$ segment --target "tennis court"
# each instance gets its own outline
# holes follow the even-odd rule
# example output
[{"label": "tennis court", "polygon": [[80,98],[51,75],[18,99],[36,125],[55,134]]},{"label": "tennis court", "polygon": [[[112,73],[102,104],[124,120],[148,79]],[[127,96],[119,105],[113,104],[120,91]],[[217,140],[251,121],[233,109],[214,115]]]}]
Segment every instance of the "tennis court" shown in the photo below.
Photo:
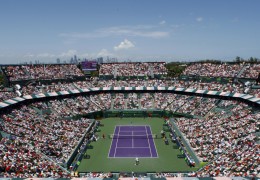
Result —
[{"label": "tennis court", "polygon": [[145,158],[157,158],[158,156],[157,152],[153,138],[154,138],[154,136],[151,129],[149,125],[141,126],[125,126],[117,125],[114,130],[114,134],[111,135],[112,141],[109,152],[109,158],[130,158],[134,157]]},{"label": "tennis court", "polygon": [[[173,148],[177,145],[171,141],[169,145],[165,145],[165,143],[161,137],[160,139],[160,133],[163,127],[164,123],[164,119],[160,118],[107,118],[101,120],[102,125],[96,135],[100,137],[97,141],[92,141],[89,147],[85,153],[88,155],[79,162],[78,161],[79,167],[77,170],[79,173],[88,172],[148,172],[183,172],[196,171],[200,166],[193,167],[189,167],[186,162],[184,158],[180,158],[177,156],[182,154],[178,148]],[[124,127],[130,126],[141,127],[139,130],[135,129],[132,134],[138,135],[140,133],[144,134],[157,134],[157,138],[152,139],[155,145],[154,149],[157,153],[157,158],[151,156],[148,150],[147,139],[141,140],[142,143],[146,143],[146,145],[144,146],[140,144],[139,147],[147,147],[146,151],[149,157],[140,157],[140,163],[138,166],[134,166],[136,157],[129,157],[119,158],[119,155],[109,157],[110,151],[115,151],[116,145],[117,144],[128,148],[121,148],[126,150],[124,150],[124,157],[128,150],[130,151],[131,144],[128,137],[120,133],[121,137],[119,138],[119,142],[122,138],[122,142],[116,143],[116,136],[115,134],[119,132],[119,127],[116,130],[116,126]],[[128,134],[133,132],[128,128],[120,128],[120,132],[125,131],[131,131],[124,133]],[[134,140],[134,145],[135,149],[139,149],[137,147],[140,141],[135,139]],[[129,143],[125,144],[121,144],[124,139]],[[147,126],[148,133],[145,130],[145,126]],[[170,133],[166,132],[166,136],[168,137]],[[101,138],[104,134],[106,138]],[[113,139],[111,139],[110,135],[113,135]],[[112,146],[113,140],[115,144]],[[149,129],[151,130],[149,133]],[[141,132],[137,131],[141,130]]]}]

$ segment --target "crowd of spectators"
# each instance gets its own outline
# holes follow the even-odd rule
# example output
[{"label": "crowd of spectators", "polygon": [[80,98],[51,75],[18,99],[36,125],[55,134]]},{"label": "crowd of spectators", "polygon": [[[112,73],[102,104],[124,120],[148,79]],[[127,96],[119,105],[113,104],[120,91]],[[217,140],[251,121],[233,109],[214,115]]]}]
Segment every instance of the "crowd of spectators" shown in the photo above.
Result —
[{"label": "crowd of spectators", "polygon": [[254,79],[258,78],[258,76],[260,72],[260,64],[246,64],[246,68],[245,69],[241,75],[242,78],[256,78]]},{"label": "crowd of spectators", "polygon": [[185,75],[195,75],[199,76],[218,77],[233,77],[237,76],[240,71],[243,67],[244,65],[243,63],[235,64],[230,64],[222,63],[218,64],[212,63],[194,63],[186,68],[183,73]]},{"label": "crowd of spectators", "polygon": [[45,84],[41,83],[37,84],[29,84],[25,86],[22,87],[21,92],[24,95],[33,95],[43,93],[53,92],[64,91],[72,90],[77,89],[77,88],[73,82],[56,82],[58,83],[53,82],[50,84]]},{"label": "crowd of spectators", "polygon": [[69,75],[70,76],[85,76],[82,72],[76,65],[72,64],[62,64],[64,65],[56,64],[39,64],[35,65],[31,64],[33,65],[21,65],[14,66],[16,65],[5,66],[4,70],[11,81],[27,80],[36,79],[67,79]]},{"label": "crowd of spectators", "polygon": [[[242,84],[238,83],[236,84],[232,83],[228,83],[224,84],[223,83],[211,82],[189,81],[176,80],[150,80],[146,81],[142,80],[119,80],[121,81],[114,80],[110,80],[106,81],[102,80],[98,81],[87,81],[65,82],[60,82],[48,84],[30,84],[23,86],[20,92],[24,95],[32,95],[34,94],[45,93],[63,91],[67,91],[77,89],[77,90],[81,89],[99,87],[137,87],[141,86],[148,87],[158,86],[165,87],[185,88],[198,89],[229,92],[234,93],[242,93],[254,95],[258,97],[259,95],[259,89],[250,89],[250,91],[245,91],[246,87]],[[0,100],[4,101],[5,100],[16,97],[19,95],[13,91],[7,90],[9,91],[0,91]]]},{"label": "crowd of spectators", "polygon": [[191,96],[181,95],[177,95],[175,98],[177,99],[173,99],[171,102],[165,109],[166,110],[174,112],[178,111],[178,109],[180,109],[186,102],[187,104],[187,100],[192,98]]},{"label": "crowd of spectators", "polygon": [[200,97],[183,95],[179,95],[171,93],[102,93],[86,96],[78,96],[74,98],[66,98],[62,100],[52,100],[48,101],[48,108],[46,105],[42,107],[53,109],[56,112],[62,117],[72,117],[78,114],[85,114],[97,111],[113,109],[117,110],[130,109],[163,109],[174,112],[187,113],[194,115],[201,116],[205,116],[207,112],[211,110],[215,105],[218,99],[209,99]]},{"label": "crowd of spectators", "polygon": [[1,125],[3,130],[4,131],[10,134],[27,139],[27,140],[43,153],[53,159],[58,163],[65,163],[70,156],[70,154],[77,144],[80,138],[82,138],[90,122],[88,119],[71,120],[63,118],[61,114],[57,113],[54,110],[51,114],[41,115],[31,108],[26,106],[22,106],[20,110],[15,109],[8,115],[3,115],[2,118],[4,120],[4,124]]},{"label": "crowd of spectators", "polygon": [[[13,136],[17,139],[19,139],[28,147],[32,147],[36,150],[45,155],[49,158],[54,162],[58,164],[63,164],[67,162],[76,146],[78,145],[80,139],[84,136],[89,125],[92,121],[88,119],[84,118],[78,119],[72,119],[67,117],[72,115],[70,114],[76,115],[80,113],[80,110],[76,108],[70,108],[69,105],[73,105],[74,106],[83,99],[76,99],[75,101],[71,100],[57,101],[49,101],[48,104],[40,102],[31,104],[30,106],[23,105],[17,109],[13,109],[10,113],[1,115],[1,118],[3,121],[0,126],[3,131]],[[38,112],[33,108],[42,108],[38,111],[50,110],[48,113],[42,113]],[[27,158],[25,158],[24,161],[20,160],[22,164],[27,164]],[[4,172],[10,175],[13,171],[5,171]],[[23,177],[28,175],[24,174],[23,173]],[[57,175],[52,174],[53,177]],[[81,104],[77,106],[83,106]],[[14,145],[19,145],[20,143],[16,144]],[[37,153],[35,156],[38,157]]]},{"label": "crowd of spectators", "polygon": [[140,100],[141,109],[154,109],[154,97],[152,93],[143,93],[142,95],[141,93]]},{"label": "crowd of spectators", "polygon": [[54,100],[48,101],[49,107],[49,108],[54,110],[55,111],[62,117],[73,117],[79,114],[87,114],[93,112],[99,111],[102,109],[97,104],[90,99],[90,97],[82,96],[77,96],[79,97],[71,98],[67,98],[60,100]]},{"label": "crowd of spectators", "polygon": [[[86,114],[92,112],[113,108],[116,109],[138,109],[160,108],[173,111],[197,115],[198,119],[192,119],[182,118],[176,122],[183,133],[199,157],[205,161],[213,162],[197,174],[201,176],[214,175],[239,175],[235,172],[247,172],[250,176],[256,172],[258,159],[247,158],[250,157],[257,157],[257,146],[255,143],[255,135],[253,134],[257,128],[257,121],[260,117],[259,113],[253,114],[250,109],[246,104],[229,101],[222,101],[218,104],[216,99],[211,99],[166,93],[131,93],[127,94],[119,93],[112,94],[108,93],[102,93],[94,95],[51,100],[47,102],[41,102],[33,103],[29,106],[24,104],[20,108],[14,109],[9,113],[2,115],[3,123],[0,125],[3,131],[12,135],[18,139],[22,139],[26,146],[31,146],[36,150],[50,158],[55,162],[59,164],[66,162],[74,148],[76,147],[90,123],[90,119],[84,119],[72,120],[71,118],[79,114]],[[216,107],[224,110],[217,112],[211,111]],[[4,170],[7,177],[11,172]],[[248,163],[252,164],[249,168],[244,165]],[[55,176],[60,176],[55,170]],[[35,108],[42,112],[47,113],[39,113]],[[42,176],[47,176],[50,174],[46,174]],[[28,176],[24,174],[20,176]],[[233,152],[237,153],[235,156]]]},{"label": "crowd of spectators", "polygon": [[100,103],[103,105],[104,109],[111,109],[111,100],[112,98],[110,93],[103,93],[98,95],[100,100]]},{"label": "crowd of spectators", "polygon": [[260,89],[252,89],[250,94],[252,94],[258,98],[260,98]]},{"label": "crowd of spectators", "polygon": [[[111,109],[162,109],[170,111],[194,115],[194,119],[180,118],[176,122],[185,137],[199,158],[210,163],[199,171],[195,176],[254,176],[260,172],[259,165],[259,146],[256,142],[256,137],[255,133],[259,128],[260,113],[254,111],[246,104],[222,100],[169,93],[103,93],[59,99],[53,99],[46,102],[35,102],[29,105],[23,105],[1,115],[2,122],[0,128],[6,133],[10,134],[12,138],[2,138],[0,142],[0,177],[70,177],[59,165],[65,163],[70,157],[72,152],[84,136],[86,131],[92,121],[86,118],[72,119],[80,114],[87,114],[92,112]],[[69,82],[53,82],[49,84],[30,84],[23,86],[20,91],[24,95],[29,95],[49,92],[98,87],[110,87],[167,86],[230,92],[235,93],[245,93],[245,87],[238,83],[227,83],[191,81],[186,81],[174,79],[127,80],[101,80],[94,78],[90,80]],[[40,65],[6,66],[5,70],[11,81],[34,79],[65,79],[69,76],[79,76],[83,75],[76,65]],[[259,71],[259,64],[247,66],[243,64],[223,64],[197,63],[187,67],[183,74],[216,77],[236,77],[240,71],[244,67],[241,77],[257,78]],[[102,64],[100,68],[100,75],[135,76],[149,76],[153,74],[167,74],[165,63],[116,63],[114,64]],[[0,102],[18,96],[14,91],[3,89],[0,93]],[[260,97],[260,89],[251,89],[248,93]],[[100,174],[95,177],[104,177],[111,174]],[[87,177],[94,177],[93,173]]]},{"label": "crowd of spectators", "polygon": [[[107,93],[102,93],[88,96],[80,96],[73,98],[66,98],[61,101],[59,100],[52,100],[48,102],[50,108],[52,108],[63,117],[70,117],[74,116],[78,113],[85,114],[96,111],[114,109],[118,110],[129,109],[163,109],[175,112],[185,113],[189,113],[200,116],[205,116],[205,110],[209,111],[211,109],[215,106],[216,99],[210,99],[199,97],[188,96],[184,95],[180,95],[169,93]],[[86,108],[80,108],[84,106]],[[202,113],[201,110],[204,110]]]},{"label": "crowd of spectators", "polygon": [[7,76],[8,78],[9,76],[10,81],[20,80],[29,79],[29,75],[26,70],[26,66],[7,66],[2,70],[4,70]]},{"label": "crowd of spectators", "polygon": [[[250,94],[260,98],[260,90],[250,88],[247,92],[247,87],[240,83],[225,83],[211,82],[191,81],[175,80],[177,79],[167,80],[109,80],[101,80],[95,79],[95,80],[68,82],[53,82],[49,84],[45,83],[32,83],[22,87],[19,91],[21,94],[21,96],[28,95],[34,95],[42,93],[46,93],[62,91],[77,90],[89,88],[100,87],[138,87],[142,86],[147,87],[165,87],[186,88],[216,91],[220,91],[236,93]],[[4,89],[0,91],[0,101],[4,101],[19,96],[19,94],[10,89],[14,88],[9,88],[9,90],[4,90]]]},{"label": "crowd of spectators", "polygon": [[169,93],[163,94],[165,93],[156,93],[155,96],[156,108],[160,109],[164,109],[175,112],[190,114],[204,117],[214,106],[215,108],[215,104],[217,101],[217,99],[211,99],[199,97],[188,96],[178,95]]},{"label": "crowd of spectators", "polygon": [[224,109],[215,113],[211,113],[206,118],[196,119],[180,118],[176,123],[198,156],[204,161],[211,162],[196,174],[198,176],[255,176],[260,172],[259,165],[259,144],[256,143],[256,134],[259,124],[260,113],[252,113],[250,109],[246,104],[233,102],[225,102],[217,108],[228,108],[228,111]]},{"label": "crowd of spectators", "polygon": [[99,74],[102,75],[125,76],[149,76],[153,74],[167,74],[167,70],[165,66],[166,63],[162,62],[141,62],[139,63],[110,63],[102,64],[100,65]]},{"label": "crowd of spectators", "polygon": [[[199,89],[213,91],[221,91],[228,85],[226,84],[215,82],[200,82],[196,81],[194,82],[190,82],[189,86],[188,87],[192,89]],[[186,85],[185,87],[187,87]]]},{"label": "crowd of spectators", "polygon": [[113,94],[112,97],[113,99],[110,101],[114,104],[112,105],[114,109],[127,109],[125,108],[126,106],[126,101],[123,93],[116,93],[118,94]]},{"label": "crowd of spectators", "polygon": [[[138,87],[142,86],[147,87],[159,86],[166,87],[172,86],[177,87],[188,87],[190,83],[188,82],[183,81],[174,79],[164,80],[159,79],[141,80],[129,80],[125,79],[127,80],[105,80],[107,81],[101,80],[95,82],[97,83],[92,83],[92,85],[89,81],[88,86],[89,87]],[[80,86],[83,87],[85,86]]]},{"label": "crowd of spectators", "polygon": [[155,93],[154,95],[155,101],[154,99],[155,104],[155,108],[160,109],[166,109],[174,100],[175,102],[175,98],[176,100],[178,95],[177,94],[167,93]]},{"label": "crowd of spectators", "polygon": [[0,102],[13,98],[18,96],[13,90],[9,90],[9,89],[4,88],[0,90]]},{"label": "crowd of spectators", "polygon": [[200,102],[202,99],[202,97],[191,97],[185,100],[187,101],[183,104],[183,105],[179,107],[178,112],[182,113],[186,113],[190,114],[199,106]]},{"label": "crowd of spectators", "polygon": [[190,113],[193,115],[201,116],[203,117],[214,107],[215,107],[216,104],[218,100],[213,98],[201,98],[201,101],[199,102],[197,102],[196,101],[197,105],[193,111],[193,112]]},{"label": "crowd of spectators", "polygon": [[260,69],[260,64],[258,63],[248,64],[250,63],[238,63],[234,64],[220,63],[214,64],[216,63],[193,63],[186,68],[183,73],[184,75],[199,76],[218,77],[233,77],[246,78],[250,78],[257,79],[259,75]]},{"label": "crowd of spectators", "polygon": [[139,109],[139,97],[137,96],[140,96],[136,93],[129,93],[128,96],[127,105],[127,109]]},{"label": "crowd of spectators", "polygon": [[12,138],[2,138],[0,141],[0,177],[5,178],[51,178],[63,178],[70,177],[70,174],[66,172],[54,163],[48,160],[35,150],[35,147],[29,145],[28,140],[22,137],[14,137]]}]

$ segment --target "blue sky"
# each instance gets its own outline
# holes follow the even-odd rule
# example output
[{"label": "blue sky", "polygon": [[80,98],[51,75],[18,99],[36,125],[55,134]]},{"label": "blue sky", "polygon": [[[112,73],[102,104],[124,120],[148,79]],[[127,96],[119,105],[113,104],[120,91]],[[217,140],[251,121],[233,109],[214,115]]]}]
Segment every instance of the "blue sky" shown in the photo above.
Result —
[{"label": "blue sky", "polygon": [[146,60],[189,61],[204,59],[212,59],[231,60],[238,56],[245,58],[252,56],[260,58],[260,19],[260,0],[171,0],[59,0],[0,0],[0,63],[20,63],[26,61],[40,60],[42,62],[55,62],[56,58],[63,60],[68,60],[75,54],[81,58],[112,57],[116,57],[120,60],[130,59],[134,61]]}]

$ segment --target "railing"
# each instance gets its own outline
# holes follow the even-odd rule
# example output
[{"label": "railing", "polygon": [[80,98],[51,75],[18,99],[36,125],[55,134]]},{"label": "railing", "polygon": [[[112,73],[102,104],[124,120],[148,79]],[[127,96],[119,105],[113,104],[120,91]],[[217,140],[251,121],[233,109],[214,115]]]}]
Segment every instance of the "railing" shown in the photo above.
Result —
[{"label": "railing", "polygon": [[186,140],[182,133],[179,129],[177,125],[175,123],[173,119],[171,119],[171,122],[175,131],[177,135],[181,136],[181,139],[183,143],[189,152],[192,157],[193,157],[196,164],[199,164],[200,163],[200,159],[199,159],[194,151],[190,146],[188,142]]},{"label": "railing", "polygon": [[92,119],[92,123],[89,125],[81,139],[79,141],[78,145],[76,146],[67,160],[65,164],[66,167],[68,168],[73,161],[76,156],[78,152],[78,150],[82,144],[86,137],[86,136],[94,125],[95,123],[94,119],[93,121]]}]

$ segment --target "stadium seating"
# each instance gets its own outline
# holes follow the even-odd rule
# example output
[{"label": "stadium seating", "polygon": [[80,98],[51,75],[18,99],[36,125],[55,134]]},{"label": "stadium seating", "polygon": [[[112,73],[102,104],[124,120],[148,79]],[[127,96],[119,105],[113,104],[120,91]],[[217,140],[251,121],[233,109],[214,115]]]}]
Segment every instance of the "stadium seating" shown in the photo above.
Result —
[{"label": "stadium seating", "polygon": [[[181,132],[201,161],[211,162],[198,171],[187,175],[200,177],[217,176],[244,176],[255,177],[259,172],[259,146],[256,133],[259,132],[260,111],[242,102],[195,96],[185,94],[155,91],[156,92],[125,92],[100,92],[89,94],[83,93],[76,96],[70,96],[33,101],[15,106],[6,111],[1,112],[0,130],[10,136],[0,139],[0,177],[8,177],[31,178],[35,177],[42,178],[48,177],[59,178],[71,177],[68,170],[62,166],[71,156],[71,152],[78,146],[79,142],[85,135],[87,129],[91,123],[90,119],[80,117],[73,119],[79,115],[84,115],[94,112],[108,110],[138,110],[161,109],[182,114],[190,114],[192,118],[185,117],[179,118],[175,122]],[[106,87],[170,87],[221,91],[235,93],[245,93],[245,86],[240,83],[207,82],[199,80],[184,80],[180,78],[158,79],[113,79],[105,80],[94,78],[82,81],[75,80],[67,81],[70,76],[83,76],[81,70],[75,65],[15,65],[6,66],[5,72],[11,82],[19,83],[19,81],[32,79],[36,80],[57,79],[49,83],[31,83],[23,86],[19,91],[23,96],[49,92],[81,90],[85,88]],[[240,78],[257,78],[259,71],[259,64],[228,64],[196,63],[187,67],[182,74],[187,76],[228,77],[234,78],[240,74]],[[134,76],[150,76],[154,74],[167,75],[165,63],[111,63],[109,64],[102,64],[99,70],[99,75]],[[14,85],[10,89],[2,88],[0,94],[0,102],[17,97]],[[102,173],[98,174],[89,173],[86,177],[111,177],[111,173]],[[249,89],[248,94],[260,97],[260,89]],[[177,175],[168,173],[157,173],[155,177],[171,177]]]}]

